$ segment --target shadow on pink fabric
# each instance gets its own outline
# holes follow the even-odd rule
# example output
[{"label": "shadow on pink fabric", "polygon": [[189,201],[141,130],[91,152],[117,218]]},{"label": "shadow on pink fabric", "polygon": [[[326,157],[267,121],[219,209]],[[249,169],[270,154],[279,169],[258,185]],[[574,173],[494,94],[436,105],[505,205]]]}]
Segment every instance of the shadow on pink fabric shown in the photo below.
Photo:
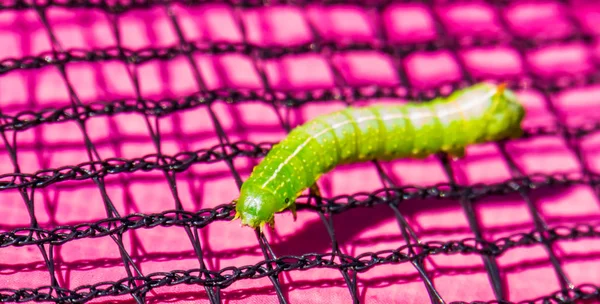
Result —
[{"label": "shadow on pink fabric", "polygon": [[[595,183],[600,168],[598,44],[600,5],[587,1],[460,1],[442,4],[372,1],[330,4],[318,0],[285,5],[247,1],[248,5],[201,1],[132,1],[57,1],[47,1],[36,11],[27,0],[0,6],[0,131],[3,139],[0,148],[0,301],[71,298],[101,303],[438,303],[505,300],[512,302],[550,298],[560,301],[600,295],[599,195]],[[457,87],[483,79],[509,82],[526,108],[526,137],[517,140],[469,147],[465,158],[450,161],[440,157],[340,166],[320,179],[321,201],[302,197],[296,222],[289,212],[276,215],[276,229],[261,236],[231,220],[234,211],[229,203],[239,194],[239,187],[273,142],[281,140],[289,128],[352,104],[402,103],[446,94]]]}]

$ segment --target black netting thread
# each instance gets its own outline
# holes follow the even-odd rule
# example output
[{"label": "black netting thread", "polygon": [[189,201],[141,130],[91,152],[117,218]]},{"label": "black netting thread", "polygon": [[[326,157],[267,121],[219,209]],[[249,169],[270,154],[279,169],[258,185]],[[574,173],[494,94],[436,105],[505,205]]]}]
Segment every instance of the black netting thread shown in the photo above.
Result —
[{"label": "black netting thread", "polygon": [[[94,102],[75,106],[65,106],[58,108],[47,108],[37,111],[22,111],[13,115],[0,113],[0,131],[22,131],[46,123],[56,123],[105,116],[111,116],[124,113],[140,113],[145,115],[163,117],[175,112],[191,109],[218,101],[230,103],[261,100],[276,104],[293,102],[296,106],[309,102],[324,102],[334,100],[350,102],[351,101],[384,98],[401,98],[405,97],[398,93],[401,89],[375,87],[363,89],[369,93],[361,92],[361,88],[352,88],[342,93],[342,90],[322,90],[306,93],[298,99],[297,94],[290,93],[272,94],[255,91],[243,91],[221,90],[189,95],[179,98],[167,98],[159,100],[143,99],[126,99]],[[571,125],[560,130],[557,126],[540,126],[525,128],[524,138],[543,135],[556,135],[565,132],[570,136],[578,137],[597,132],[600,128],[600,121],[589,121],[579,125]]]},{"label": "black netting thread", "polygon": [[73,48],[58,52],[43,52],[35,56],[27,56],[19,58],[7,58],[0,60],[0,75],[16,70],[37,69],[48,66],[80,62],[95,62],[118,61],[136,64],[142,64],[154,60],[168,61],[182,55],[201,54],[221,55],[226,54],[239,54],[249,56],[255,56],[261,59],[274,59],[292,55],[311,54],[319,54],[325,51],[333,53],[342,53],[354,51],[365,51],[376,52],[389,55],[398,55],[407,56],[416,52],[456,48],[493,47],[522,47],[526,49],[533,49],[552,44],[565,44],[582,40],[593,40],[590,36],[586,35],[582,37],[577,33],[560,39],[540,39],[534,40],[508,36],[504,37],[484,38],[475,36],[471,37],[464,37],[460,40],[445,38],[419,43],[403,44],[362,42],[358,43],[348,42],[344,43],[332,41],[319,41],[319,49],[315,48],[315,43],[305,43],[288,46],[273,45],[269,46],[262,46],[250,43],[190,41],[179,46],[157,47],[148,47],[135,50],[122,47],[111,47],[96,49],[81,49]]},{"label": "black netting thread", "polygon": [[[365,7],[373,7],[379,9],[394,3],[434,3],[445,4],[467,2],[472,0],[369,0],[365,1],[361,0],[344,1],[340,0],[296,0],[292,2],[280,0],[263,1],[259,0],[241,0],[237,1],[231,0],[119,0],[115,1],[105,0],[14,0],[7,3],[0,5],[0,10],[21,10],[37,8],[40,9],[45,9],[53,7],[72,8],[90,8],[99,9],[111,13],[119,14],[134,10],[147,9],[162,6],[168,4],[178,4],[188,6],[197,6],[205,4],[223,3],[233,7],[248,8],[258,8],[268,6],[293,4],[300,6],[311,4],[318,4],[326,6],[330,5],[349,4]],[[506,5],[519,1],[517,0],[484,0],[484,2],[496,5]],[[568,1],[562,0],[563,3]]]},{"label": "black netting thread", "polygon": [[[155,273],[140,277],[132,277],[113,282],[104,282],[94,285],[79,286],[71,290],[64,289],[56,290],[51,286],[46,286],[35,289],[22,289],[18,290],[0,289],[0,302],[42,300],[60,303],[66,301],[78,303],[97,297],[122,295],[135,292],[141,292],[146,293],[154,288],[182,284],[195,284],[209,286],[218,286],[224,288],[241,279],[256,279],[278,274],[285,271],[299,270],[300,271],[318,267],[343,270],[350,269],[359,272],[364,272],[377,265],[398,264],[419,260],[426,256],[444,254],[474,254],[496,256],[500,255],[510,248],[528,246],[544,243],[546,238],[555,241],[600,237],[600,225],[581,224],[570,227],[560,226],[547,230],[547,235],[542,236],[536,231],[508,236],[491,242],[470,238],[459,241],[437,242],[438,241],[406,245],[395,249],[364,253],[355,257],[338,253],[337,257],[344,263],[337,263],[332,257],[332,253],[314,254],[307,254],[300,256],[284,256],[271,260],[266,260],[253,265],[238,267],[227,267],[217,272],[204,269],[180,270],[176,271]],[[422,250],[418,255],[410,254],[415,246]],[[52,290],[68,296],[60,297],[52,296]],[[145,283],[136,286],[132,284],[137,280]],[[202,279],[203,275],[212,279]],[[576,291],[568,292],[577,295]]]},{"label": "black netting thread", "polygon": [[[93,298],[105,296],[124,294],[137,291],[141,289],[146,289],[148,285],[165,286],[171,286],[175,283],[184,284],[194,284],[201,279],[197,276],[191,275],[184,271],[175,271],[167,273],[161,273],[156,275],[151,278],[147,277],[141,278],[146,282],[142,285],[138,285],[135,289],[129,288],[130,280],[116,282],[89,286],[86,286],[76,291],[71,291],[72,295],[64,297],[59,299],[50,295],[52,291],[66,293],[68,290],[57,290],[51,287],[43,287],[39,289],[19,291],[8,298],[0,299],[6,302],[49,301],[63,300],[72,303],[81,303]],[[574,303],[583,300],[595,299],[600,297],[600,287],[592,284],[583,284],[568,290],[558,291],[550,295],[530,300],[516,302],[504,301],[478,301],[470,302],[458,301],[450,302],[450,304],[464,304],[468,303],[473,304],[523,304]],[[309,267],[308,263],[302,266]],[[266,275],[260,274],[261,278]]]},{"label": "black netting thread", "polygon": [[[45,169],[32,173],[9,173],[0,175],[0,191],[11,189],[18,189],[34,187],[39,188],[60,182],[71,180],[82,180],[102,178],[108,175],[115,175],[121,173],[127,173],[157,171],[176,172],[184,172],[195,164],[207,164],[219,162],[239,157],[245,157],[258,158],[264,156],[272,147],[273,143],[254,144],[246,141],[240,141],[227,145],[220,145],[207,149],[202,149],[194,151],[184,151],[171,156],[162,154],[150,154],[143,157],[130,159],[116,158],[108,158],[100,160],[93,160],[76,165]],[[590,173],[586,176],[581,177],[579,173],[569,172],[556,172],[552,174],[535,174],[517,177],[510,181],[506,181],[497,185],[476,184],[464,189],[471,189],[472,194],[483,192],[494,191],[499,188],[509,188],[521,184],[527,187],[534,188],[559,184],[569,185],[579,183],[595,184],[599,179],[596,174]],[[402,188],[421,188],[417,186],[406,186]],[[459,196],[464,192],[457,192]]]},{"label": "black netting thread", "polygon": [[[97,238],[137,229],[148,229],[159,226],[166,227],[176,226],[183,227],[193,227],[202,228],[216,221],[230,221],[233,217],[234,206],[230,204],[193,212],[177,210],[170,210],[154,214],[131,214],[124,217],[102,219],[93,223],[84,223],[73,225],[62,225],[54,229],[32,228],[20,228],[7,232],[0,233],[0,247],[37,245],[42,244],[60,245],[74,240],[86,238]],[[544,232],[544,236],[552,241],[576,239],[587,237],[598,237],[596,224],[578,224],[572,227],[560,226],[553,227]],[[491,248],[502,242],[507,242],[511,243],[506,249],[514,247],[524,246],[542,242],[539,231],[533,231],[529,233],[520,233],[491,242],[479,239],[470,238],[459,241],[451,241],[445,243],[462,243],[475,241]],[[384,203],[382,198],[380,202],[366,201],[361,201],[349,206],[340,207],[332,204],[329,208],[334,211],[328,211],[335,214],[345,210]],[[441,242],[430,242],[423,244],[412,244],[407,247],[414,246],[426,249],[431,244]],[[518,237],[534,241],[528,242],[522,241],[514,242],[509,240]],[[491,252],[489,255],[501,255],[505,250]],[[300,210],[311,208],[300,204]]]}]

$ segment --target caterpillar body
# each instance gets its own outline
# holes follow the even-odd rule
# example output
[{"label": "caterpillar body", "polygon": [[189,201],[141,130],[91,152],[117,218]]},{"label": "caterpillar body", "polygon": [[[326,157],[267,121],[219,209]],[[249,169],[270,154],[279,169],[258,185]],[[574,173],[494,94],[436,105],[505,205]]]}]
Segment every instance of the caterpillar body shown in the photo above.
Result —
[{"label": "caterpillar body", "polygon": [[242,185],[238,199],[234,200],[236,207],[235,219],[240,218],[242,225],[262,229],[267,224],[273,227],[275,213],[290,209],[295,216],[295,199],[306,189],[313,186],[321,175],[340,165],[377,159],[385,161],[404,157],[423,158],[438,152],[445,152],[454,157],[463,157],[466,145],[519,137],[522,133],[521,122],[524,116],[524,109],[517,100],[513,92],[500,85],[483,82],[453,93],[446,98],[438,98],[428,102],[397,105],[379,105],[367,107],[349,107],[333,113],[317,117],[294,129],[280,143],[276,144],[263,160],[253,170],[246,182]]}]

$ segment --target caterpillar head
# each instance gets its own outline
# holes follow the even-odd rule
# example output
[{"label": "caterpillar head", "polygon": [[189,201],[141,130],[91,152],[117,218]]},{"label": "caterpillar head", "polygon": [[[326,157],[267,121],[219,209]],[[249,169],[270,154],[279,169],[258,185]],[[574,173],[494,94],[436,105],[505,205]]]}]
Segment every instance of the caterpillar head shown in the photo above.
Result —
[{"label": "caterpillar head", "polygon": [[274,214],[278,210],[277,206],[279,205],[275,196],[269,191],[260,187],[258,184],[250,182],[251,183],[246,182],[242,186],[239,197],[236,201],[236,213],[234,219],[240,218],[242,226],[248,226],[252,228],[260,228],[262,230],[267,223],[273,228],[274,222]]},{"label": "caterpillar head", "polygon": [[491,105],[486,115],[487,139],[495,141],[510,138],[516,138],[521,136],[523,131],[521,127],[521,123],[525,114],[525,110],[518,100],[514,92],[505,88],[505,84],[494,86],[495,93],[492,97]]}]

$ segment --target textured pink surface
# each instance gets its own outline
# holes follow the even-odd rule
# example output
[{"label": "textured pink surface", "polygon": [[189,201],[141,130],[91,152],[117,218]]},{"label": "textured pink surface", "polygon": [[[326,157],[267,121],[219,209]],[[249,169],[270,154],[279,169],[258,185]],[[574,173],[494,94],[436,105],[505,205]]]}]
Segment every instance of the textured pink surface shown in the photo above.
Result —
[{"label": "textured pink surface", "polygon": [[[436,20],[427,6],[396,4],[385,9],[380,18],[374,18],[374,12],[351,6],[252,9],[239,11],[248,43],[264,46],[293,45],[313,41],[312,26],[324,41],[351,42],[372,41],[382,34],[395,43],[427,42],[439,38],[435,26]],[[398,65],[402,65],[411,84],[422,89],[463,78],[456,57],[448,51],[416,52],[401,61],[377,51],[351,51],[332,55],[311,53],[261,61],[259,65],[273,89],[302,89],[365,84],[399,85]],[[473,75],[511,78],[521,75],[526,67],[541,76],[591,72],[599,51],[578,42],[544,47],[522,57],[509,46],[467,48],[458,54]],[[69,288],[127,277],[116,245],[109,237],[74,241],[52,247],[59,286]],[[17,134],[20,170],[26,173],[89,161],[80,128],[73,121],[35,127]],[[98,187],[90,180],[58,183],[34,192],[35,216],[42,227],[89,222],[107,217]],[[130,230],[123,235],[126,248],[143,274],[198,267],[198,261],[183,228],[177,227]],[[51,66],[36,70],[14,71],[0,76],[0,106],[5,113],[70,105],[69,92],[57,67]],[[398,247],[405,244],[392,211],[384,205],[373,208],[351,210],[333,218],[341,251],[351,255]],[[480,256],[470,254],[450,256],[439,255],[426,259],[426,267],[444,301],[493,300],[494,296]],[[510,300],[517,301],[547,295],[561,288],[543,246],[510,250],[498,259]],[[157,151],[141,114],[122,114],[112,117],[94,117],[87,121],[87,130],[101,157],[137,158]],[[107,192],[120,214],[160,212],[174,207],[174,201],[163,173],[153,171],[107,177]],[[414,266],[408,264],[379,266],[357,276],[360,299],[369,303],[428,303],[428,294]],[[178,193],[185,210],[192,211],[227,203],[238,195],[236,184],[225,162],[195,165],[177,176]],[[199,232],[208,269],[248,265],[264,260],[253,232],[234,223],[215,222]],[[101,48],[117,45],[110,19],[101,11],[48,9],[48,18],[54,35],[63,48]],[[137,96],[131,79],[123,62],[68,63],[66,75],[82,102]],[[399,207],[421,240],[457,240],[473,236],[458,201],[412,201]],[[273,107],[258,102],[232,105],[219,102],[212,107],[230,140],[277,141],[285,135]],[[160,118],[161,152],[168,155],[211,147],[219,143],[206,106]],[[289,213],[276,216],[277,229],[266,234],[277,256],[331,251],[331,244],[324,225],[315,213],[300,211],[295,223]],[[581,172],[581,165],[561,137],[550,136],[510,142],[507,149],[523,173]],[[0,12],[0,59],[33,55],[52,50],[49,34],[33,11]],[[245,37],[236,23],[233,10],[225,6],[211,5],[200,7],[172,6],[187,40],[241,42]],[[280,276],[284,293],[291,303],[349,303],[351,297],[338,270],[289,271]],[[555,2],[525,3],[504,11],[510,29],[527,38],[561,38],[573,30],[566,16],[570,13]],[[166,61],[153,61],[137,66],[141,95],[147,98],[182,96],[199,90],[188,61],[182,56]],[[163,7],[126,13],[118,21],[123,47],[135,49],[176,45],[179,39]],[[600,210],[595,194],[588,186],[577,186],[564,191],[531,195],[548,224],[571,223],[596,219]],[[480,201],[475,206],[486,238],[494,239],[535,228],[524,201],[517,194]],[[197,54],[193,56],[209,89],[228,87],[259,88],[264,86],[250,56]],[[51,283],[38,247],[0,248],[0,288],[37,287]],[[439,7],[437,13],[448,31],[457,35],[504,36],[497,12],[486,4],[455,4]],[[466,184],[501,182],[512,176],[496,145],[488,144],[470,147],[466,158],[451,162],[459,181]],[[558,242],[558,256],[574,285],[600,282],[599,241]],[[338,167],[319,182],[324,196],[373,191],[383,186],[375,168],[371,163]],[[562,120],[574,125],[597,120],[598,86],[566,91],[551,100]],[[441,163],[433,157],[419,161],[399,160],[382,164],[397,184],[428,186],[447,181]],[[268,278],[238,281],[221,293],[226,303],[274,303],[278,302]],[[3,219],[0,228],[5,231],[30,225],[28,212],[18,191],[3,191],[0,209]],[[526,127],[553,125],[555,119],[541,93],[532,88],[518,93],[527,109]],[[148,296],[153,302],[208,303],[203,287],[180,285],[155,289]],[[318,104],[312,103],[290,113],[294,125],[345,106],[339,101]],[[600,169],[597,134],[582,141],[583,155],[593,171]],[[572,13],[591,31],[600,32],[600,25],[590,16],[596,7]],[[4,144],[0,149],[0,174],[14,171]],[[233,162],[245,179],[254,163],[242,157]],[[129,295],[112,299],[102,298],[93,302],[134,303]],[[341,81],[333,74],[330,63],[340,72]]]}]

